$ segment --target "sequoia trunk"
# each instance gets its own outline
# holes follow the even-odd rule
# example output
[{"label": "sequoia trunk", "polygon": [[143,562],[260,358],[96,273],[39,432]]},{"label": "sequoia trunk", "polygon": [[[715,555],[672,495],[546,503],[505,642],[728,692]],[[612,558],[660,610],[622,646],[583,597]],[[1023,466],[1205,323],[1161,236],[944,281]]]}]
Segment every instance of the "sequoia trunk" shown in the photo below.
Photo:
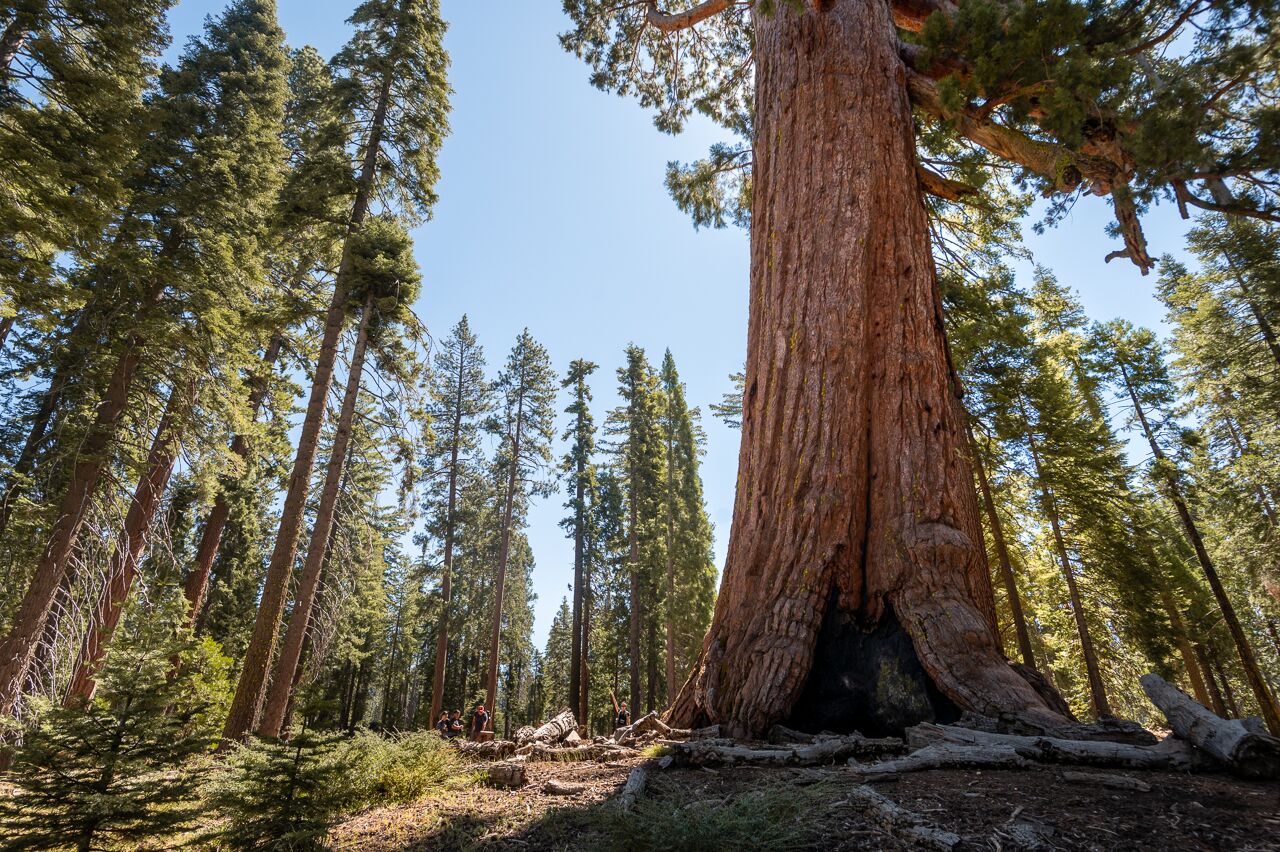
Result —
[{"label": "sequoia trunk", "polygon": [[756,116],[753,170],[752,283],[742,441],[733,527],[719,600],[697,665],[670,715],[679,728],[719,722],[730,735],[762,735],[774,722],[867,733],[957,714],[958,710],[1023,712],[1061,721],[1000,654],[961,411],[953,396],[925,212],[917,183],[913,122],[889,6],[880,0],[828,0],[799,10],[783,3],[771,14],[755,11]]}]

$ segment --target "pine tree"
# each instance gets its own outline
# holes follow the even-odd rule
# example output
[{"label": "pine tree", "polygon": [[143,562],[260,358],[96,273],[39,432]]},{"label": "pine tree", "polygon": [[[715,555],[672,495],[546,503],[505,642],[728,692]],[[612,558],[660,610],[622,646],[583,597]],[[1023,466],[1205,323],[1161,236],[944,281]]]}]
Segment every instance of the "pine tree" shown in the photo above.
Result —
[{"label": "pine tree", "polygon": [[589,527],[592,520],[591,507],[595,497],[596,473],[593,457],[595,450],[595,427],[589,406],[592,398],[587,379],[599,366],[580,358],[571,363],[561,389],[573,389],[570,403],[564,411],[574,417],[561,437],[572,442],[562,461],[561,469],[566,478],[568,500],[564,506],[573,513],[561,521],[561,525],[574,540],[574,572],[570,662],[567,706],[571,708],[582,723],[589,713],[588,703],[589,687],[588,666],[583,664],[590,654],[589,615],[592,566],[589,542],[593,531]]},{"label": "pine tree", "polygon": [[[642,638],[655,630],[661,616],[660,579],[665,564],[664,507],[665,446],[659,420],[665,404],[657,376],[641,348],[631,345],[626,350],[626,364],[617,371],[622,406],[610,412],[606,430],[616,440],[613,449],[616,474],[622,484],[625,505],[626,567],[629,577],[627,596],[628,626],[627,649],[629,680],[628,700],[633,711],[639,713],[642,706],[654,710],[657,662],[652,653],[653,648],[642,648]],[[642,673],[649,675],[649,689],[642,693]]]},{"label": "pine tree", "polygon": [[429,719],[435,720],[443,708],[444,693],[453,607],[453,581],[455,540],[460,520],[458,506],[460,486],[478,475],[480,426],[490,407],[490,389],[484,374],[485,362],[483,352],[464,315],[442,344],[434,363],[435,369],[431,377],[431,414],[436,440],[423,464],[430,536],[440,543],[440,608],[435,628],[436,638]]},{"label": "pine tree", "polygon": [[310,541],[272,683],[258,731],[268,736],[280,735],[289,700],[333,527],[367,348],[392,347],[397,326],[405,322],[420,287],[420,276],[412,252],[412,240],[401,224],[388,216],[369,218],[349,242],[351,269],[347,293],[353,307],[360,315],[358,331],[353,346],[343,402],[337,422],[324,483],[314,517]]},{"label": "pine tree", "polygon": [[[150,611],[139,604],[130,607],[124,626],[97,674],[99,687],[93,699],[73,707],[48,709],[26,733],[11,770],[18,794],[4,802],[0,814],[7,849],[74,847],[84,851],[158,839],[191,826],[201,813],[197,795],[198,774],[190,759],[216,743],[216,716],[226,704],[218,701],[218,686],[226,663],[209,644],[196,641],[183,626],[181,601],[174,596],[164,596]],[[174,674],[173,659],[182,661]]]},{"label": "pine tree", "polygon": [[1153,457],[1152,476],[1162,487],[1176,511],[1184,532],[1216,601],[1265,722],[1272,733],[1280,733],[1280,711],[1258,667],[1257,659],[1211,557],[1188,500],[1183,474],[1177,462],[1166,453],[1160,442],[1161,432],[1174,426],[1170,412],[1176,396],[1164,366],[1162,349],[1149,331],[1134,329],[1122,321],[1117,321],[1104,328],[1105,339],[1114,354],[1122,386],[1132,406],[1132,419],[1138,425],[1150,448]]},{"label": "pine tree", "polygon": [[209,838],[235,849],[256,850],[318,850],[326,848],[324,841],[334,820],[348,804],[348,789],[343,779],[351,770],[343,761],[337,747],[341,737],[321,734],[303,727],[286,742],[272,739],[256,740],[236,748],[228,759],[229,773],[211,790],[209,804],[226,819],[226,824],[210,834]]},{"label": "pine tree", "polygon": [[699,466],[703,440],[698,409],[689,409],[672,353],[666,350],[660,375],[664,406],[659,422],[665,445],[664,505],[666,534],[665,546],[666,578],[666,701],[673,700],[678,688],[677,671],[684,672],[692,665],[708,626],[714,604],[716,573],[713,554],[712,530],[704,505]]},{"label": "pine tree", "polygon": [[245,0],[208,25],[205,40],[194,43],[177,69],[165,75],[163,96],[156,110],[162,128],[151,136],[135,192],[135,209],[123,218],[131,239],[118,242],[97,269],[99,275],[130,280],[129,297],[138,312],[135,325],[100,356],[113,367],[72,463],[45,546],[5,645],[0,673],[0,712],[12,714],[33,654],[95,492],[110,461],[133,386],[144,361],[164,364],[169,358],[196,372],[239,351],[225,346],[238,330],[254,287],[263,280],[258,270],[269,211],[278,191],[283,150],[279,138],[284,102],[286,59],[273,3]]},{"label": "pine tree", "polygon": [[534,340],[527,329],[520,334],[494,387],[502,409],[491,421],[491,428],[500,439],[498,467],[503,472],[501,538],[497,557],[492,626],[490,638],[486,687],[486,707],[496,707],[500,645],[504,612],[504,595],[508,567],[511,562],[513,527],[517,504],[531,494],[550,493],[551,482],[541,477],[551,460],[551,443],[554,437],[554,402],[556,391],[556,379],[546,349]]},{"label": "pine tree", "polygon": [[333,62],[339,73],[334,89],[349,126],[359,128],[361,135],[349,143],[360,155],[342,252],[335,278],[305,414],[259,608],[224,737],[235,741],[255,726],[260,713],[294,559],[302,529],[304,509],[326,403],[333,377],[339,341],[347,317],[348,289],[354,261],[352,237],[359,232],[376,197],[393,199],[398,213],[426,216],[435,200],[434,185],[438,176],[436,154],[447,130],[448,88],[446,77],[448,57],[441,44],[446,23],[440,17],[437,0],[366,0],[353,13],[354,36]]}]

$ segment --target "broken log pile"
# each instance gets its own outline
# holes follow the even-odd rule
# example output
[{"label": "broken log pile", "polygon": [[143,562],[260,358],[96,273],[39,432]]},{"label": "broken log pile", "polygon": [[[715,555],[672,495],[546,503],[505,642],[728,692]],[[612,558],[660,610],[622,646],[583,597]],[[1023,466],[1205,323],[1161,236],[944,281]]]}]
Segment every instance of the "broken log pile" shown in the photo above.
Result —
[{"label": "broken log pile", "polygon": [[[1168,720],[1173,734],[1162,740],[1134,723],[1110,718],[1093,725],[1071,723],[1052,730],[1037,721],[1014,716],[990,718],[966,714],[956,725],[920,724],[907,729],[905,742],[896,738],[869,738],[861,735],[807,734],[775,725],[767,743],[746,743],[686,732],[682,739],[655,738],[685,764],[743,764],[795,766],[846,763],[867,780],[938,768],[1017,768],[1046,763],[1168,771],[1225,771],[1248,778],[1280,778],[1280,740],[1266,733],[1256,720],[1223,720],[1180,690],[1152,673],[1140,679],[1145,692]],[[867,759],[893,758],[870,764]]]}]

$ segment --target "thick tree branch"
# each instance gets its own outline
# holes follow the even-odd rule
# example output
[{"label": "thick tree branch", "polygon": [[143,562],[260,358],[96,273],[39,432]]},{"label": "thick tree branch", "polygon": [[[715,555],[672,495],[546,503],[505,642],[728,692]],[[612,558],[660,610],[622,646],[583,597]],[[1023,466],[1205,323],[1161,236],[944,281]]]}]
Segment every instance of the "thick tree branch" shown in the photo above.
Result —
[{"label": "thick tree branch", "polygon": [[957,10],[957,4],[948,0],[891,0],[891,8],[896,26],[907,31],[918,32],[923,29],[924,24],[928,17],[936,12],[940,12],[949,16],[954,15]]},{"label": "thick tree branch", "polygon": [[646,22],[666,34],[690,28],[704,20],[725,11],[735,4],[732,0],[707,0],[688,10],[681,12],[666,12],[659,9],[657,0],[647,0]]},{"label": "thick tree branch", "polygon": [[963,182],[948,178],[925,166],[917,164],[917,174],[920,185],[923,190],[934,196],[955,202],[965,202],[969,197],[978,195],[979,189]]}]

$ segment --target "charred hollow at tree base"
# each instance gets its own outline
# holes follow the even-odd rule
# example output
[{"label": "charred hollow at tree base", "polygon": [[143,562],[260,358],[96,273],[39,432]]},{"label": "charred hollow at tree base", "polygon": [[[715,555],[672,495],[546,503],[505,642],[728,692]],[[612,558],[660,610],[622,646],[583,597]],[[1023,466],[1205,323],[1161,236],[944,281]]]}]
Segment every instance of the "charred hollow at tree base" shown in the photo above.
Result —
[{"label": "charred hollow at tree base", "polygon": [[960,718],[961,710],[936,687],[922,666],[910,638],[890,609],[870,631],[859,626],[854,616],[841,610],[833,599],[823,621],[809,677],[790,719],[783,724],[809,734],[827,731],[844,734],[856,732],[875,737],[900,735],[908,727],[925,721],[946,724]]}]

